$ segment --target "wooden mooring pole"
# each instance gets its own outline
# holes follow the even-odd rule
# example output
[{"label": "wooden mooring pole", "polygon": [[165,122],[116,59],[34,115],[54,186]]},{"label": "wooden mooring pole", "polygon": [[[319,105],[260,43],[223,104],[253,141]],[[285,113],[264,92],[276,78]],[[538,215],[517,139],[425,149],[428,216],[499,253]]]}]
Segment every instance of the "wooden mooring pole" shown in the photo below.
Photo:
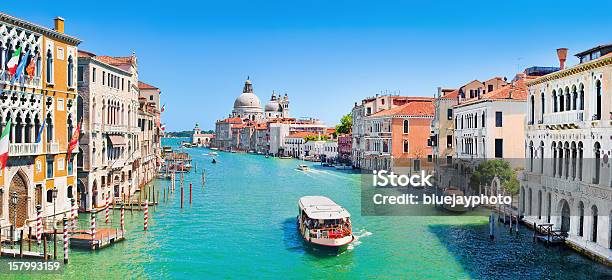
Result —
[{"label": "wooden mooring pole", "polygon": [[54,227],[53,232],[53,249],[54,259],[57,259],[57,244],[56,239],[57,231]]},{"label": "wooden mooring pole", "polygon": [[494,219],[494,215],[492,211],[489,218],[489,235],[491,240],[495,239],[494,238],[494,225],[495,227]]},{"label": "wooden mooring pole", "polygon": [[192,183],[190,183],[189,186],[189,203],[191,206],[192,202]]}]

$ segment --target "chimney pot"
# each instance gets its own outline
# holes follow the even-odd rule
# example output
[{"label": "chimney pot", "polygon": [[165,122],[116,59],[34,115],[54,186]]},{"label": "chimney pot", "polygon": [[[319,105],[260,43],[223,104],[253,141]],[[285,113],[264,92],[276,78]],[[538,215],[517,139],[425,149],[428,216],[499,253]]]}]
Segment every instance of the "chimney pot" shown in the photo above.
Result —
[{"label": "chimney pot", "polygon": [[559,60],[560,68],[560,70],[563,70],[565,68],[565,64],[567,56],[568,49],[566,48],[559,48],[555,51],[557,51],[557,55]]},{"label": "chimney pot", "polygon": [[61,17],[56,17],[54,20],[54,29],[59,33],[64,33],[64,19]]}]

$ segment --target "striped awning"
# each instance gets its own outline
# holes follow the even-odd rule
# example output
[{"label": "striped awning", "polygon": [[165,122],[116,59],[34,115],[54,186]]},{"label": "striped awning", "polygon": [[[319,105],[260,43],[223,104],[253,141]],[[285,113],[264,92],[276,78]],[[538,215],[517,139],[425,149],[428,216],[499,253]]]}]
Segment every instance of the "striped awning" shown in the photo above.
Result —
[{"label": "striped awning", "polygon": [[108,135],[108,137],[114,147],[116,147],[125,146],[126,144],[125,137],[120,135]]}]

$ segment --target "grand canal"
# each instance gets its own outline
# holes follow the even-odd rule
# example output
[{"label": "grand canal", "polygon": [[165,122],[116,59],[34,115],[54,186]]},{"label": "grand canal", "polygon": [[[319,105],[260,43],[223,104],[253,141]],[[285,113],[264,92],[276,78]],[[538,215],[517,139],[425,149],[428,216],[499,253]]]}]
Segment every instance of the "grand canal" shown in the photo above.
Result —
[{"label": "grand canal", "polygon": [[[564,278],[611,279],[612,271],[562,247],[547,247],[532,243],[530,231],[522,229],[518,236],[509,234],[500,226],[497,238],[493,241],[488,239],[487,217],[364,217],[360,215],[360,197],[359,174],[314,167],[311,172],[305,173],[294,170],[298,162],[245,154],[218,153],[218,164],[211,164],[207,149],[193,148],[188,150],[198,167],[197,172],[191,172],[185,178],[187,196],[189,183],[193,183],[193,205],[180,209],[179,190],[150,212],[149,231],[145,234],[142,230],[142,216],[141,212],[126,213],[128,240],[110,248],[94,252],[72,251],[70,262],[65,269],[64,278],[77,279],[103,278],[108,279],[131,278],[170,279],[249,278],[366,278],[457,279],[473,278],[477,279]],[[326,195],[347,208],[352,214],[353,226],[358,239],[348,251],[338,256],[323,255],[305,248],[296,229],[297,199],[305,195]],[[14,275],[10,278],[58,279],[52,275]],[[155,181],[157,191],[167,186],[168,181]],[[88,215],[80,214],[81,227],[87,227]],[[164,144],[176,146],[180,139],[164,139]],[[203,167],[206,172],[206,185],[202,187],[200,176]],[[113,213],[113,223],[118,226],[120,213]]]}]

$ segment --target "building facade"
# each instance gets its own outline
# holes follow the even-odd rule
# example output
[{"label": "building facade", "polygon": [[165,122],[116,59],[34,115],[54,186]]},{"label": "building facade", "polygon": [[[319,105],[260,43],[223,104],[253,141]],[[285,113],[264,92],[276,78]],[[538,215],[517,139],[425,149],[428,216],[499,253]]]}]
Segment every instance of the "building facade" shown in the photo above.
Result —
[{"label": "building facade", "polygon": [[106,202],[133,194],[138,186],[137,177],[134,171],[134,163],[140,156],[138,137],[139,132],[138,121],[139,96],[137,59],[134,55],[125,57],[98,56],[92,53],[80,51],[78,65],[79,115],[83,122],[82,127],[83,132],[80,139],[80,147],[78,173],[79,208],[83,211],[90,211],[104,206]]},{"label": "building facade", "polygon": [[[70,140],[77,126],[77,50],[80,40],[64,33],[64,20],[58,17],[54,21],[53,30],[0,12],[0,130],[6,128],[10,119],[9,154],[7,165],[0,174],[0,227],[6,228],[9,224],[21,228],[28,225],[33,226],[36,215],[36,207],[41,205],[43,217],[48,221],[58,220],[62,214],[70,210],[72,201],[76,196],[76,171],[75,165],[78,149],[74,149],[69,160],[67,155]],[[9,58],[14,55],[18,55],[18,61],[23,67],[20,75],[8,69]],[[10,203],[14,193],[17,198],[17,205]],[[6,237],[9,231],[2,231],[2,236]],[[53,198],[55,192],[57,198]]]},{"label": "building facade", "polygon": [[215,135],[210,133],[202,133],[202,131],[197,122],[194,128],[193,133],[191,139],[191,144],[200,147],[208,147],[212,144],[211,143],[215,137]]},{"label": "building facade", "polygon": [[[611,119],[612,101],[612,45],[604,45],[587,50],[576,55],[581,62],[577,65],[549,74],[528,82],[528,101],[525,139],[526,159],[526,167],[520,190],[520,211],[524,217],[524,221],[531,224],[552,223],[554,228],[568,234],[566,241],[572,247],[608,264],[612,264],[612,178],[609,158],[612,148],[612,134]],[[563,66],[567,49],[559,49],[558,54]]]},{"label": "building facade", "polygon": [[[421,162],[426,160],[431,162],[433,160],[431,148],[428,144],[431,124],[434,112],[433,99],[429,98],[413,98],[403,105],[395,107],[391,109],[381,111],[365,117],[365,136],[361,141],[365,142],[364,156],[360,168],[370,170],[390,170],[407,167],[416,167],[419,163],[415,163],[415,161]],[[413,168],[414,171],[419,168]]]},{"label": "building facade", "polygon": [[138,121],[138,127],[141,129],[137,136],[137,142],[139,145],[139,151],[140,157],[134,162],[137,176],[138,188],[141,189],[149,182],[154,179],[159,166],[161,165],[161,136],[162,138],[160,103],[161,90],[154,86],[139,81],[138,85],[139,91],[139,105],[137,113]]}]

